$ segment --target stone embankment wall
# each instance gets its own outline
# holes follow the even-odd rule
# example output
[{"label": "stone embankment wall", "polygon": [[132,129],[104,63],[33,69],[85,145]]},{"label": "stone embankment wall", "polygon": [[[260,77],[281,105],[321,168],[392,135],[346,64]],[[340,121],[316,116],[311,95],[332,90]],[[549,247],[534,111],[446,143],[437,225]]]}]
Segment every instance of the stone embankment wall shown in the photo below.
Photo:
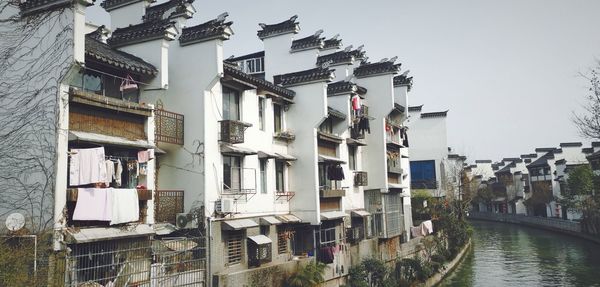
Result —
[{"label": "stone embankment wall", "polygon": [[590,240],[600,244],[600,238],[583,233],[581,227],[580,223],[572,221],[554,218],[549,218],[512,214],[511,214],[480,212],[470,212],[469,217],[470,219],[485,220],[517,224],[559,232]]}]

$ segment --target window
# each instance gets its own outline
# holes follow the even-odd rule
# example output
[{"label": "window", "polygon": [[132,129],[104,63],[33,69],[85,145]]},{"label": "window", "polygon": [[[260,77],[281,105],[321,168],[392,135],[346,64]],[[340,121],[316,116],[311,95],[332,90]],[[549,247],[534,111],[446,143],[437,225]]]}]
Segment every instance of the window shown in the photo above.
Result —
[{"label": "window", "polygon": [[236,156],[223,156],[223,190],[230,190],[239,191],[241,188],[241,158]]},{"label": "window", "polygon": [[356,170],[356,147],[354,146],[348,146],[349,160],[349,169],[352,170]]},{"label": "window", "polygon": [[262,73],[264,72],[264,57],[259,57],[261,58],[257,58],[247,59],[240,62],[239,63],[240,66],[242,71],[249,74]]},{"label": "window", "polygon": [[277,233],[277,234],[278,254],[282,254],[287,253],[288,245],[288,231],[282,228],[278,228]]},{"label": "window", "polygon": [[224,120],[240,120],[240,96],[239,92],[229,88],[224,87],[223,90],[223,99],[222,97],[223,103],[223,112],[222,116]]},{"label": "window", "polygon": [[259,96],[258,101],[259,125],[259,129],[263,131],[265,130],[265,120],[264,115],[265,103],[265,99]]},{"label": "window", "polygon": [[275,162],[276,172],[276,189],[278,192],[282,192],[285,191],[284,172],[284,161],[277,161]]},{"label": "window", "polygon": [[434,160],[429,160],[425,161],[410,161],[411,181],[436,181],[435,162]]},{"label": "window", "polygon": [[267,160],[265,159],[260,159],[259,163],[260,173],[260,178],[261,192],[262,194],[266,194],[267,192],[267,179],[266,175],[267,171]]},{"label": "window", "polygon": [[326,133],[333,134],[333,119],[330,117],[328,117],[319,127],[319,131]]},{"label": "window", "polygon": [[282,120],[283,115],[282,113],[282,109],[281,105],[275,104],[273,105],[274,119],[274,132],[277,133],[281,132],[283,127],[282,126]]},{"label": "window", "polygon": [[226,247],[225,245],[226,251],[226,265],[231,265],[240,263],[242,258],[242,243],[243,231],[230,231],[226,236]]}]

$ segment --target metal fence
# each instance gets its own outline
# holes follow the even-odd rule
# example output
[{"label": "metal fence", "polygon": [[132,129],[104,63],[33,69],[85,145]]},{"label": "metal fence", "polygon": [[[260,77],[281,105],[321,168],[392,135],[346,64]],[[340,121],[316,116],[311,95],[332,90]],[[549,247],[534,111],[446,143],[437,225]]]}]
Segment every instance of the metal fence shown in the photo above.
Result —
[{"label": "metal fence", "polygon": [[132,239],[125,239],[69,245],[69,250],[63,259],[65,263],[64,286],[74,287],[85,286],[147,286],[151,287],[182,286],[204,286],[206,271],[206,263],[204,246],[200,238],[172,237],[174,238],[151,239],[147,237]]},{"label": "metal fence", "polygon": [[572,221],[554,218],[547,218],[543,217],[529,216],[518,214],[497,213],[485,212],[474,212],[470,211],[469,214],[469,218],[478,219],[483,219],[514,223],[522,224],[539,226],[554,229],[572,232],[581,233],[581,227],[580,223]]}]

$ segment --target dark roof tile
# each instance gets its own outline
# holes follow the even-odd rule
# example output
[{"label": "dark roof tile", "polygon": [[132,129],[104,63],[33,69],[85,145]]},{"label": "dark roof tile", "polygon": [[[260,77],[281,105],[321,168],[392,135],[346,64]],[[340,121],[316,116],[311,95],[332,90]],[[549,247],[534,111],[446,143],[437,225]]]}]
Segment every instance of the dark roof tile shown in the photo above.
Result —
[{"label": "dark roof tile", "polygon": [[589,160],[598,159],[600,158],[600,151],[599,151],[592,153],[593,154],[587,156],[586,158]]},{"label": "dark roof tile", "polygon": [[593,153],[593,148],[589,147],[588,148],[584,148],[582,149],[582,153],[584,153],[588,154]]},{"label": "dark roof tile", "polygon": [[330,96],[342,94],[346,94],[357,93],[358,89],[358,85],[354,83],[347,81],[339,81],[337,82],[329,83],[327,89],[328,96]]},{"label": "dark roof tile", "polygon": [[439,112],[437,112],[421,113],[421,118],[429,118],[442,117],[446,117],[448,112],[448,110],[445,111]]},{"label": "dark roof tile", "polygon": [[600,142],[596,141],[594,142],[592,142],[591,145],[593,147],[600,147]]},{"label": "dark roof tile", "polygon": [[338,118],[336,119],[344,120],[346,119],[346,115],[342,112],[331,107],[328,107],[328,116]]},{"label": "dark roof tile", "polygon": [[330,82],[334,77],[334,71],[326,68],[316,68],[312,69],[279,75],[274,75],[274,83],[277,85],[286,86],[290,86],[317,81],[325,81]]},{"label": "dark roof tile", "polygon": [[[167,19],[171,19],[180,16],[182,16],[188,19],[192,17],[194,10],[192,4],[195,0],[172,0],[156,5],[148,7],[147,6],[145,14],[143,17],[144,22],[149,22],[159,20]],[[164,15],[169,11],[170,15]]]},{"label": "dark roof tile", "polygon": [[537,153],[543,153],[541,152],[545,153],[554,151],[557,148],[552,148],[553,147],[549,148],[536,148],[535,151]]},{"label": "dark roof tile", "polygon": [[324,37],[320,37],[323,31],[322,30],[318,30],[315,34],[299,39],[292,41],[291,50],[293,52],[305,50],[310,49],[319,49],[323,48],[324,44]]},{"label": "dark roof tile", "polygon": [[135,3],[144,1],[149,2],[153,2],[150,0],[105,0],[99,5],[102,7],[107,11],[110,11],[127,5]]},{"label": "dark roof tile", "polygon": [[176,35],[169,33],[168,29],[175,29],[174,23],[168,19],[160,20],[161,21],[146,22],[122,28],[117,28],[112,34],[110,39],[108,39],[108,44],[114,47],[124,46],[130,44],[143,42],[158,39],[162,39],[173,40]]},{"label": "dark roof tile", "polygon": [[475,160],[475,163],[492,163],[492,160]]},{"label": "dark roof tile", "polygon": [[317,65],[320,66],[326,62],[330,62],[330,65],[345,63],[349,64],[353,62],[355,59],[351,52],[343,51],[339,51],[330,54],[317,57]]},{"label": "dark roof tile", "polygon": [[341,48],[342,44],[342,40],[338,38],[339,36],[339,34],[329,39],[324,40],[324,45],[322,49],[336,49]]},{"label": "dark roof tile", "polygon": [[538,159],[534,161],[528,165],[527,166],[528,170],[530,168],[534,168],[539,167],[548,166],[548,159],[553,159],[554,157],[553,153],[552,152],[548,152],[542,156]]},{"label": "dark roof tile", "polygon": [[567,143],[560,143],[560,147],[580,147],[584,145],[580,142],[569,142]]},{"label": "dark roof tile", "polygon": [[262,39],[288,33],[298,33],[299,29],[299,24],[296,20],[298,16],[294,15],[289,19],[279,23],[269,25],[262,23],[258,25],[262,28],[257,32],[258,38]]},{"label": "dark roof tile", "polygon": [[407,77],[407,75],[403,74],[401,75],[395,76],[393,79],[393,83],[395,87],[400,86],[407,86],[409,92],[412,88],[413,82],[413,77]]},{"label": "dark roof tile", "polygon": [[155,75],[159,72],[154,66],[146,62],[140,58],[125,52],[117,50],[104,43],[99,40],[100,31],[105,26],[101,26],[95,31],[86,35],[85,40],[85,55],[95,60],[114,67],[127,70],[127,71],[139,74],[151,75]]},{"label": "dark roof tile", "polygon": [[233,33],[230,27],[233,22],[225,22],[226,18],[228,15],[227,13],[223,13],[215,19],[209,21],[195,26],[183,28],[181,35],[179,38],[180,45],[184,46],[190,44],[216,39],[227,40]]},{"label": "dark roof tile", "polygon": [[[73,1],[71,0],[28,0],[24,1],[20,1],[19,5],[22,15],[26,16],[41,12],[48,11],[72,5]],[[94,4],[89,4],[92,5]]]},{"label": "dark roof tile", "polygon": [[261,51],[244,55],[235,57],[232,56],[226,60],[230,62],[235,62],[248,59],[261,58],[263,58],[265,55],[265,50]]},{"label": "dark roof tile", "polygon": [[519,156],[524,159],[527,158],[537,158],[537,154],[533,153],[531,154],[523,154]]},{"label": "dark roof tile", "polygon": [[418,105],[420,106],[409,106],[408,109],[409,112],[420,112],[422,109],[423,105]]},{"label": "dark roof tile", "polygon": [[229,63],[225,60],[223,66],[225,75],[229,75],[235,78],[239,78],[264,90],[272,93],[276,95],[279,95],[290,100],[294,100],[295,92],[291,90],[283,88],[263,79],[250,75],[239,70],[235,64]]},{"label": "dark roof tile", "polygon": [[391,73],[395,73],[399,72],[401,64],[400,63],[396,64],[392,61],[385,60],[387,61],[383,61],[375,63],[362,63],[359,67],[355,68],[353,74],[358,78],[371,76],[374,75]]}]

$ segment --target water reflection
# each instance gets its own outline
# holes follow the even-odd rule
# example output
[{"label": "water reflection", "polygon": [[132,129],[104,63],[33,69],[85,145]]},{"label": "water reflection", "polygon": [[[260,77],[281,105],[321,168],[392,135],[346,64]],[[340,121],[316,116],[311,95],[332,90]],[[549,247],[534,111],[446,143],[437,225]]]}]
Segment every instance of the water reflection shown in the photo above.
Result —
[{"label": "water reflection", "polygon": [[594,244],[584,240],[560,234],[509,224],[473,221],[474,231],[473,242],[474,246],[461,265],[452,275],[443,282],[440,286],[520,286],[600,286],[600,245]]}]

